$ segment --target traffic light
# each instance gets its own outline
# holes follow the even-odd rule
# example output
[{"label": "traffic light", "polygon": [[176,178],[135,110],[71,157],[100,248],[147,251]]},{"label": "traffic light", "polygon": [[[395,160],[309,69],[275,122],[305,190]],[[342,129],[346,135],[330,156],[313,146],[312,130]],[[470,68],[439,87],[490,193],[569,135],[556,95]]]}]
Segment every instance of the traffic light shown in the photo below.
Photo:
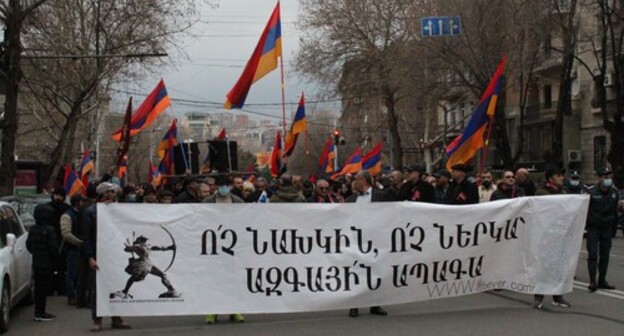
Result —
[{"label": "traffic light", "polygon": [[333,141],[335,145],[343,145],[345,144],[345,140],[344,137],[341,136],[340,131],[336,129],[333,133]]},{"label": "traffic light", "polygon": [[338,145],[340,141],[340,131],[338,130],[334,130],[333,135],[333,141],[335,145]]}]

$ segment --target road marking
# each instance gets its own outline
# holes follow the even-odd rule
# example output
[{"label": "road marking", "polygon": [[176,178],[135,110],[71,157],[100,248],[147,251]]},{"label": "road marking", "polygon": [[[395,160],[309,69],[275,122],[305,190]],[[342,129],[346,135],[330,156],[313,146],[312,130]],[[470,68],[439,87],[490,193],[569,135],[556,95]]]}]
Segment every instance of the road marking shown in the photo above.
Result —
[{"label": "road marking", "polygon": [[[597,291],[593,293],[606,296],[614,298],[624,300],[624,291],[618,290],[608,290],[600,289]],[[574,280],[574,288],[588,292],[590,291],[587,288],[589,284],[579,281]]]}]

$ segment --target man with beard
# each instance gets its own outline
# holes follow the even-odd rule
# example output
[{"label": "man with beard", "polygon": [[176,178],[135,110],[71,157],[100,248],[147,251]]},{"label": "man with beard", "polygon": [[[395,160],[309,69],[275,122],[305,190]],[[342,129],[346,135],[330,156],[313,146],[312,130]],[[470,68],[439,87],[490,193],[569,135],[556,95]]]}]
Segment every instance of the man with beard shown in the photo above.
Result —
[{"label": "man with beard", "polygon": [[515,177],[513,171],[509,170],[505,170],[503,174],[503,178],[502,182],[498,185],[497,189],[493,192],[491,198],[490,196],[490,201],[505,199],[510,199],[524,196],[524,190],[515,184]]},{"label": "man with beard", "polygon": [[307,200],[308,203],[338,203],[338,200],[333,197],[330,193],[330,187],[327,181],[323,179],[319,179],[316,184],[316,187],[314,191],[314,195]]},{"label": "man with beard", "polygon": [[481,176],[482,178],[481,184],[478,188],[479,194],[479,203],[482,203],[490,201],[491,196],[497,188],[496,184],[493,183],[493,177],[492,173],[490,169],[484,169]]}]

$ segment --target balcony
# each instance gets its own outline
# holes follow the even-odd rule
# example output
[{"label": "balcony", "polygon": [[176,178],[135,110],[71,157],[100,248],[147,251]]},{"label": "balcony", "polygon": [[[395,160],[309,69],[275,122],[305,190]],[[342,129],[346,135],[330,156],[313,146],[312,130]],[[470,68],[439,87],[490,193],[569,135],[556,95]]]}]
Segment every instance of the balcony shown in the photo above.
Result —
[{"label": "balcony", "polygon": [[552,119],[554,116],[554,112],[557,106],[558,102],[556,101],[552,101],[550,102],[543,103],[532,105],[530,105],[525,108],[525,123],[534,123]]}]

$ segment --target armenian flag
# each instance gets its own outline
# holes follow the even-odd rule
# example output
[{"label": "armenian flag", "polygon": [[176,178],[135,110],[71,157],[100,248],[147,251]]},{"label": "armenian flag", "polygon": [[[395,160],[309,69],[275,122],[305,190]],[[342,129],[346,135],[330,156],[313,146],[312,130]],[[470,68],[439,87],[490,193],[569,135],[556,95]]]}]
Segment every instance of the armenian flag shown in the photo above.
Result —
[{"label": "armenian flag", "polygon": [[307,131],[307,125],[305,113],[305,103],[304,94],[302,94],[293,122],[285,140],[285,156],[288,157],[291,155],[294,150],[298,138],[298,134]]},{"label": "armenian flag", "polygon": [[367,170],[373,176],[377,175],[381,173],[382,164],[381,159],[382,145],[381,143],[376,146],[368,153],[362,157],[362,170]]},{"label": "armenian flag", "polygon": [[124,156],[124,157],[121,163],[118,167],[118,175],[119,179],[123,179],[124,177],[127,173],[127,156]]},{"label": "armenian flag", "polygon": [[234,86],[227,95],[226,101],[224,105],[225,109],[242,108],[248,93],[252,84],[273,70],[277,68],[278,62],[278,57],[282,56],[281,34],[280,11],[280,4],[278,2],[264,30],[252,55],[244,69],[243,73]]},{"label": "armenian flag", "polygon": [[[153,91],[149,94],[145,100],[138,108],[136,112],[132,117],[130,131],[130,135],[133,136],[137,134],[142,130],[150,126],[153,122],[166,108],[171,106],[170,96],[169,98],[163,79],[162,78]],[[121,141],[121,136],[122,128],[113,133],[112,138],[116,141]]]},{"label": "armenian flag", "polygon": [[157,149],[157,153],[160,159],[163,159],[167,151],[171,150],[174,147],[178,145],[177,128],[177,119],[174,119],[169,129],[159,144]]},{"label": "armenian flag", "polygon": [[462,134],[457,137],[446,147],[447,159],[446,167],[449,171],[453,165],[466,163],[475,156],[478,150],[484,146],[484,135],[490,123],[493,122],[498,96],[500,95],[504,68],[507,58],[503,57],[488,85],[477,106],[473,111],[469,122]]},{"label": "armenian flag", "polygon": [[85,149],[83,152],[83,157],[81,162],[81,166],[79,174],[82,182],[85,187],[89,184],[88,175],[89,171],[93,170],[94,168],[94,163],[88,150]]},{"label": "armenian flag", "polygon": [[360,148],[358,146],[354,152],[345,162],[337,173],[331,176],[332,180],[339,176],[351,173],[356,173],[362,170],[362,157]]},{"label": "armenian flag", "polygon": [[284,168],[282,160],[281,132],[279,130],[277,133],[275,142],[271,156],[270,169],[271,176],[276,177],[280,176]]},{"label": "armenian flag", "polygon": [[162,175],[159,169],[150,161],[149,164],[149,169],[148,180],[154,188],[158,188],[160,185],[162,181]]},{"label": "armenian flag", "polygon": [[85,187],[82,182],[78,177],[76,173],[68,163],[65,167],[64,177],[63,184],[65,190],[68,196],[71,197],[78,193],[82,194],[83,196],[86,195],[86,191]]},{"label": "armenian flag", "polygon": [[131,128],[132,106],[132,97],[130,97],[126,112],[125,114],[124,123],[121,130],[120,137],[120,142],[117,151],[117,160],[116,165],[119,169],[124,158],[127,154],[129,149],[131,135]]},{"label": "armenian flag", "polygon": [[334,173],[335,146],[332,138],[329,138],[325,146],[320,158],[319,163],[321,170],[321,172],[328,173]]}]

